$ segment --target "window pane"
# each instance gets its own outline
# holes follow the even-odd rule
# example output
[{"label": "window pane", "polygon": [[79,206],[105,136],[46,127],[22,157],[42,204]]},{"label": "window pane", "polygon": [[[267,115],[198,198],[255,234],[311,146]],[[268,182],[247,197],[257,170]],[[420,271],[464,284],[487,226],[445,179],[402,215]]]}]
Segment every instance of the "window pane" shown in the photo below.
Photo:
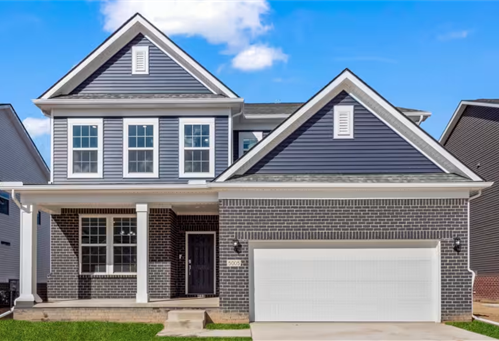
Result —
[{"label": "window pane", "polygon": [[114,218],[113,229],[113,233],[114,235],[113,240],[114,244],[136,244],[136,238],[137,226],[135,217],[131,217],[129,218]]},{"label": "window pane", "polygon": [[193,139],[193,147],[201,147],[201,137],[199,136],[195,137]]},{"label": "window pane", "polygon": [[81,146],[83,148],[88,148],[90,147],[89,142],[89,138],[87,137],[82,137]]},{"label": "window pane", "polygon": [[97,151],[90,151],[75,150],[73,153],[73,173],[98,173],[98,168]]},{"label": "window pane", "polygon": [[150,136],[146,137],[146,145],[144,145],[148,148],[153,148],[154,146],[153,137],[148,137]]},{"label": "window pane", "polygon": [[209,136],[209,125],[203,125],[202,128],[202,135],[205,136]]},{"label": "window pane", "polygon": [[146,135],[149,136],[153,136],[153,126],[151,125],[147,125],[146,128]]},{"label": "window pane", "polygon": [[191,136],[192,134],[192,125],[185,125],[184,128],[184,135],[187,136]]},{"label": "window pane", "polygon": [[89,135],[89,126],[81,126],[81,135],[84,137],[88,137]]},{"label": "window pane", "polygon": [[185,137],[184,140],[184,147],[192,147],[193,145],[193,138],[191,137]]},{"label": "window pane", "polygon": [[136,272],[136,262],[137,264],[136,255],[136,246],[115,246],[113,252],[114,250],[114,272],[118,273],[127,272]]},{"label": "window pane", "polygon": [[73,137],[73,148],[80,148],[81,146],[81,138],[79,137]]},{"label": "window pane", "polygon": [[106,244],[106,218],[82,218],[82,244],[83,242],[83,238],[87,239],[86,240],[90,239],[92,243],[99,244]]},{"label": "window pane", "polygon": [[138,126],[137,127],[137,136],[145,136],[145,130],[144,126],[140,125]]},{"label": "window pane", "polygon": [[97,126],[90,126],[90,136],[95,137],[97,137]]},{"label": "window pane", "polygon": [[129,137],[136,136],[136,126],[134,125],[129,125]]},{"label": "window pane", "polygon": [[81,135],[81,126],[79,126],[75,125],[74,127],[73,125],[73,137],[80,137]]},{"label": "window pane", "polygon": [[145,137],[141,136],[140,136],[138,137],[137,138],[137,147],[141,148],[145,147]]},{"label": "window pane", "polygon": [[97,137],[91,137],[90,140],[90,147],[93,148],[97,148],[98,146],[98,141]]},{"label": "window pane", "polygon": [[9,214],[9,198],[7,193],[7,196],[5,192],[0,192],[1,193],[0,198],[0,214],[10,215]]},{"label": "window pane", "polygon": [[87,273],[106,273],[106,246],[82,246],[82,272]]},{"label": "window pane", "polygon": [[128,146],[132,148],[135,148],[137,145],[137,141],[136,137],[129,137],[129,144]]},{"label": "window pane", "polygon": [[200,136],[201,134],[201,125],[193,125],[193,135],[196,136]]}]

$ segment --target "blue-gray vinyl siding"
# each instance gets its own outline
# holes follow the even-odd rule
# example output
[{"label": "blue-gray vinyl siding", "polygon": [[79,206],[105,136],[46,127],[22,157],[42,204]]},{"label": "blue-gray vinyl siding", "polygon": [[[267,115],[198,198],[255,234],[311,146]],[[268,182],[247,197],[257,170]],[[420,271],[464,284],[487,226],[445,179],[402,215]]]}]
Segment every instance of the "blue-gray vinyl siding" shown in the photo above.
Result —
[{"label": "blue-gray vinyl siding", "polygon": [[[55,183],[148,183],[152,182],[171,183],[187,183],[187,178],[179,178],[179,117],[164,116],[159,118],[159,178],[140,178],[123,178],[123,117],[103,117],[104,138],[103,163],[103,179],[67,179],[68,145],[67,118],[54,118],[54,158],[53,162]],[[215,117],[215,177],[228,167],[228,117]]]},{"label": "blue-gray vinyl siding", "polygon": [[[334,173],[344,174],[435,173],[443,171],[364,107],[343,91],[282,142],[249,170],[246,174],[319,174]],[[333,113],[335,105],[354,105],[354,139],[333,139]]]},{"label": "blue-gray vinyl siding", "polygon": [[[125,94],[148,93],[183,93],[210,94],[212,92],[144,36],[139,34],[84,81],[73,90],[72,94],[105,93],[121,93]],[[149,74],[144,75],[138,74],[132,74],[132,46],[149,46]]]}]

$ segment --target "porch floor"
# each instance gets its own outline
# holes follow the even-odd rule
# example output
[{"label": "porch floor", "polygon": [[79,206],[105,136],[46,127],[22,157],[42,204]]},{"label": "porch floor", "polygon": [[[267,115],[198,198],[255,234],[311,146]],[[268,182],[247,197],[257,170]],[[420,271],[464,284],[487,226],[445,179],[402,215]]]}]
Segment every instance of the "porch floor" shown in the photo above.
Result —
[{"label": "porch floor", "polygon": [[185,298],[163,299],[152,299],[147,303],[136,303],[135,299],[91,299],[69,300],[57,300],[36,304],[33,308],[123,308],[135,307],[150,308],[219,308],[219,297],[214,297],[212,298]]}]

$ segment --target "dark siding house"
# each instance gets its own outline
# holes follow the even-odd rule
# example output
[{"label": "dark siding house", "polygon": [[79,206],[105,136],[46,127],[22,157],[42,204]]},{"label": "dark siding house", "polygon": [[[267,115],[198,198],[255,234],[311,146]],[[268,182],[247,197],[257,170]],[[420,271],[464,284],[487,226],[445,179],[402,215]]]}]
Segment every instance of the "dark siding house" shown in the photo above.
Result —
[{"label": "dark siding house", "polygon": [[470,215],[471,269],[477,274],[474,285],[475,300],[499,300],[499,238],[499,124],[499,100],[478,100],[463,102],[460,106],[441,139],[441,143],[468,166],[487,181],[494,182],[493,186],[484,190],[481,196],[470,202]]}]

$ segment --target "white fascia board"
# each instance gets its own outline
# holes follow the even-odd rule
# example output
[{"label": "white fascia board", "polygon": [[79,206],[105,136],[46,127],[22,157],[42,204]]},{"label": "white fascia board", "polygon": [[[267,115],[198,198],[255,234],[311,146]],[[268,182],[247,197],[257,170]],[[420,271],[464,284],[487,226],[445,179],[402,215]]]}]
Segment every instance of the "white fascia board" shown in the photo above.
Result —
[{"label": "white fascia board", "polygon": [[243,114],[244,118],[248,120],[270,120],[270,119],[274,120],[285,119],[289,117],[291,115],[289,114],[281,113],[283,114]]},{"label": "white fascia board", "polygon": [[342,83],[347,81],[374,101],[384,110],[393,116],[404,128],[408,130],[427,145],[438,153],[441,157],[454,166],[473,181],[482,182],[483,180],[474,172],[451,154],[436,141],[429,136],[416,125],[411,122],[407,117],[403,117],[399,111],[370,88],[348,70],[345,70],[328,85],[305,104],[301,108],[285,121],[260,143],[255,146],[247,153],[217,178],[216,182],[224,182],[239,171],[247,169],[253,165],[274,147],[279,142],[294,131],[302,121],[315,113],[327,103],[339,90],[343,90]]},{"label": "white fascia board", "polygon": [[198,79],[204,84],[210,83],[214,86],[207,87],[212,91],[213,87],[219,89],[221,93],[230,98],[237,98],[239,97],[214,76],[205,69],[197,62],[165,36],[160,31],[141,16],[136,14],[126,24],[113,34],[100,46],[88,56],[79,64],[41,96],[41,99],[48,99],[56,95],[64,93],[68,93],[72,90],[112,56],[122,48],[139,33],[143,34],[151,40],[163,51],[171,51],[171,53],[167,53],[190,73]]}]

